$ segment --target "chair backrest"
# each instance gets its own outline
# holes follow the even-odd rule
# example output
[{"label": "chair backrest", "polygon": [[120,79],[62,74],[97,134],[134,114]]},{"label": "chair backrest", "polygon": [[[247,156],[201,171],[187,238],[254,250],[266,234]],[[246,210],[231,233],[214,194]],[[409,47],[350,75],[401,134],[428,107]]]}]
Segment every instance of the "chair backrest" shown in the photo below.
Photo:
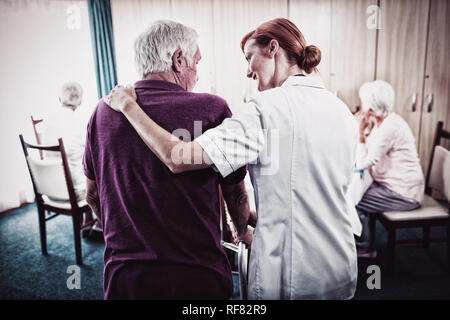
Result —
[{"label": "chair backrest", "polygon": [[[32,181],[34,190],[36,195],[37,201],[42,201],[41,196],[44,195],[61,200],[71,201],[72,208],[78,207],[76,196],[74,189],[69,167],[66,155],[62,138],[58,140],[59,145],[51,146],[33,145],[25,142],[22,135],[19,135],[23,150]],[[59,152],[62,157],[59,159],[51,160],[34,158],[29,154],[28,149],[35,149],[41,151],[48,151]]]},{"label": "chair backrest", "polygon": [[429,165],[426,180],[426,194],[431,195],[432,189],[436,190],[443,195],[450,201],[450,151],[440,146],[442,139],[450,139],[450,132],[444,130],[442,121],[438,122]]},{"label": "chair backrest", "polygon": [[[41,137],[41,136],[37,129],[37,125],[42,122],[43,122],[43,119],[34,119],[34,118],[32,115],[31,118],[34,134],[35,134],[36,142],[38,145],[42,144]],[[40,158],[43,159],[43,154],[42,150],[39,150]]]},{"label": "chair backrest", "polygon": [[44,195],[57,199],[69,201],[70,196],[67,189],[62,160],[43,160],[34,158],[28,154],[27,159],[36,187],[38,193]]},{"label": "chair backrest", "polygon": [[428,183],[428,187],[439,192],[441,194],[445,196],[448,201],[450,201],[450,151],[446,149],[441,146],[436,146],[434,149],[434,153],[433,162],[431,167],[429,179]]}]

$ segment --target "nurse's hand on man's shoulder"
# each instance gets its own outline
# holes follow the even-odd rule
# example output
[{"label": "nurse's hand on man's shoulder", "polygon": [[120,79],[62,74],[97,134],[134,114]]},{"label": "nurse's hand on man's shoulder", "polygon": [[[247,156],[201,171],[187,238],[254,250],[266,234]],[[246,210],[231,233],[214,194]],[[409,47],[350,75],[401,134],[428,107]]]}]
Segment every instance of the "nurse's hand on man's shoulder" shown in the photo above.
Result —
[{"label": "nurse's hand on man's shoulder", "polygon": [[125,108],[131,104],[136,104],[137,95],[132,85],[125,85],[127,86],[120,85],[116,85],[116,86],[110,93],[110,94],[103,98],[103,99],[107,105],[116,111],[123,112]]}]

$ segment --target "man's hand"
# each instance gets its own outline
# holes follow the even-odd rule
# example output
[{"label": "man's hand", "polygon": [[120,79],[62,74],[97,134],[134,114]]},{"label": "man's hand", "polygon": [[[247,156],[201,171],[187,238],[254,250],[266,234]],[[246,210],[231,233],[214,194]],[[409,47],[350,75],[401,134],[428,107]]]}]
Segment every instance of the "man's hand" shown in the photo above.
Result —
[{"label": "man's hand", "polygon": [[96,183],[94,180],[90,180],[89,178],[86,178],[86,201],[94,213],[97,217],[99,221],[101,221],[100,202],[99,196]]},{"label": "man's hand", "polygon": [[250,210],[250,214],[248,222],[248,226],[249,225],[254,228],[256,227],[257,219],[257,215],[256,211],[254,211]]},{"label": "man's hand", "polygon": [[128,106],[136,102],[137,96],[133,86],[129,85],[125,86],[117,85],[111,92],[110,94],[103,98],[106,104],[116,111],[121,112]]},{"label": "man's hand", "polygon": [[[232,220],[235,226],[237,234],[237,240],[242,241],[250,245],[252,240],[252,236],[253,228],[248,225],[251,220],[256,220],[256,212],[251,212],[249,206],[248,196],[245,188],[245,184],[243,180],[235,184],[221,184],[223,196],[225,201]],[[249,218],[253,215],[252,219]]]},{"label": "man's hand", "polygon": [[249,250],[251,248],[252,238],[254,228],[250,226],[247,226],[247,228],[246,232],[240,235],[239,233],[237,236],[237,241],[240,242],[242,241],[243,242],[247,244]]}]

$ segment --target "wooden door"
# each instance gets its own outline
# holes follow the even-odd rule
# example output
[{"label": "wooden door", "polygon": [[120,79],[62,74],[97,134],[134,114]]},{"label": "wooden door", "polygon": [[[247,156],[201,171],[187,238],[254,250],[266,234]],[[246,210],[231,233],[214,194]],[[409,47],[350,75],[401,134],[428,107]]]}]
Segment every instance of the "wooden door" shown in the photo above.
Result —
[{"label": "wooden door", "polygon": [[319,72],[317,75],[321,77],[324,82],[326,87],[330,90],[330,81],[331,49],[331,0],[319,0],[315,1],[307,0],[291,0],[289,3],[289,18],[300,30],[304,36],[307,43],[307,45],[316,45],[321,51],[321,61],[318,67]]},{"label": "wooden door", "polygon": [[[444,128],[450,132],[450,65],[449,61],[450,45],[450,1],[444,0],[431,0],[429,28],[426,61],[426,67],[425,84],[422,114],[422,121],[419,150],[422,167],[425,173],[428,167],[435,130],[438,121],[444,121]],[[429,96],[432,95],[431,105],[429,105]],[[445,147],[450,148],[450,144],[446,143]]]},{"label": "wooden door", "polygon": [[376,78],[387,81],[393,86],[395,93],[395,100],[394,111],[405,119],[411,128],[416,140],[416,144],[418,148],[419,141],[422,93],[424,81],[425,58],[428,16],[429,0],[380,0],[381,14],[381,27],[378,32],[378,39],[377,62]]},{"label": "wooden door", "polygon": [[365,82],[374,80],[375,74],[376,40],[376,26],[372,27],[368,22],[372,17],[366,12],[372,7],[377,5],[377,0],[332,0],[331,5],[331,73],[330,81],[331,89],[352,110],[361,103],[358,94],[359,87]]}]

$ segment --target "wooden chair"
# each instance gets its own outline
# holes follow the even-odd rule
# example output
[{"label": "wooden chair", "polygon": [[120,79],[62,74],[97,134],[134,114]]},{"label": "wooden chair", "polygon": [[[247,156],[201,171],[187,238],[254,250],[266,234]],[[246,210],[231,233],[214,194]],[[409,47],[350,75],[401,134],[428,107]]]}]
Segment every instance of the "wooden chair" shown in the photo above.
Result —
[{"label": "wooden chair", "polygon": [[[31,119],[34,132],[37,144],[40,145],[42,144],[41,137],[38,131],[36,126],[40,123],[43,122],[43,119],[34,119],[33,115],[32,117],[31,115]],[[42,161],[43,159],[43,154],[42,150],[39,150],[40,158]]]},{"label": "wooden chair", "polygon": [[[96,222],[95,219],[84,225],[81,225],[83,213],[91,213],[91,209],[85,200],[77,200],[64,147],[62,138],[58,139],[59,144],[54,146],[43,146],[33,145],[25,142],[21,134],[20,139],[31,178],[36,198],[39,218],[40,237],[42,253],[47,255],[46,228],[45,222],[61,214],[72,216],[73,224],[75,248],[76,260],[76,264],[82,264],[81,240],[80,235],[81,230]],[[28,149],[33,149],[41,151],[49,151],[58,152],[62,155],[60,160],[38,159],[29,155]],[[48,217],[45,216],[45,211],[55,213]]]},{"label": "wooden chair", "polygon": [[[443,130],[443,122],[438,122],[431,156],[426,178],[426,182],[424,200],[420,208],[410,211],[397,211],[385,212],[372,216],[370,223],[371,234],[375,236],[375,224],[377,219],[388,230],[388,270],[391,275],[394,271],[395,255],[395,245],[403,243],[417,243],[418,240],[406,239],[408,240],[396,240],[396,230],[402,228],[423,228],[423,239],[419,241],[423,243],[426,248],[430,242],[430,227],[439,226],[447,227],[447,239],[433,239],[433,242],[447,241],[448,260],[449,272],[450,270],[450,207],[449,203],[450,199],[450,152],[439,145],[442,139],[450,139],[450,132]],[[438,202],[432,196],[433,190],[438,192],[447,199]]]}]

